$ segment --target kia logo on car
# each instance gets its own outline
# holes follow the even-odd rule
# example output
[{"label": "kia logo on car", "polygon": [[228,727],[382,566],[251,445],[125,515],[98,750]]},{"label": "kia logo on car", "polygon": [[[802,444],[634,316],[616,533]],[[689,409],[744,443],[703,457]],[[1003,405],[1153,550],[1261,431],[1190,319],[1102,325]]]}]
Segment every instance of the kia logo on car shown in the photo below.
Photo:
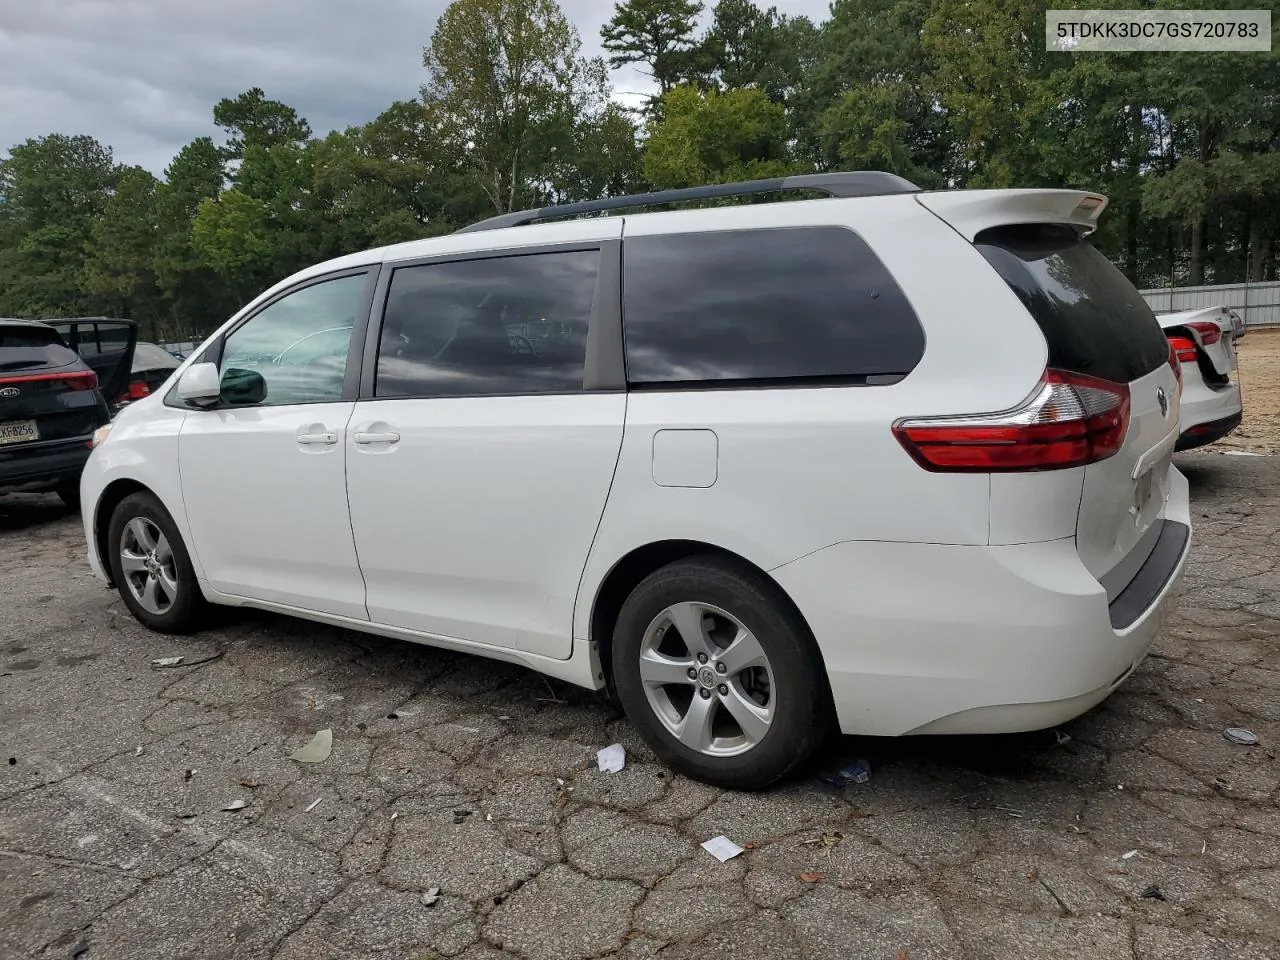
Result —
[{"label": "kia logo on car", "polygon": [[0,388],[0,398],[14,398],[19,396],[21,392],[18,387],[8,387]]},{"label": "kia logo on car", "polygon": [[1161,410],[1162,416],[1167,416],[1168,410],[1168,399],[1166,393],[1162,387],[1158,387],[1156,395],[1159,406]]}]

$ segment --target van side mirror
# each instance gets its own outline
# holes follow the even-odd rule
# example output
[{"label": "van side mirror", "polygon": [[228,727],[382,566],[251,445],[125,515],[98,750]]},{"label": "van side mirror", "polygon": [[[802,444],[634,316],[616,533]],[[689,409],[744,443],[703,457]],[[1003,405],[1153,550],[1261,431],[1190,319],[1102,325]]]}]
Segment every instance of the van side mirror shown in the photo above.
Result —
[{"label": "van side mirror", "polygon": [[216,364],[209,362],[195,363],[184,371],[177,383],[177,393],[180,399],[198,406],[208,406],[219,401],[221,394],[221,385],[219,371]]},{"label": "van side mirror", "polygon": [[261,404],[267,397],[267,384],[264,377],[257,371],[239,368],[229,368],[221,378],[220,389],[221,400],[228,405],[240,406]]}]

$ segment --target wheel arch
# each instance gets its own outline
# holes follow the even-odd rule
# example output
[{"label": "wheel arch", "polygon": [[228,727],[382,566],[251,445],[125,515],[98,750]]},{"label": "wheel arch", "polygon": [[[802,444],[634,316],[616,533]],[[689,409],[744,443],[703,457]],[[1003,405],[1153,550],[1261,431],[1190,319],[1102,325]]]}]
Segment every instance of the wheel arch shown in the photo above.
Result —
[{"label": "wheel arch", "polygon": [[781,585],[766,570],[736,552],[708,542],[693,540],[669,539],[649,543],[633,549],[618,560],[604,577],[595,593],[590,618],[590,638],[595,644],[608,691],[614,692],[612,653],[613,633],[621,609],[629,594],[650,574],[676,561],[696,556],[717,556],[749,569],[773,588],[779,601],[787,606],[802,625],[822,664],[824,676],[827,669],[821,649],[800,608]]},{"label": "wheel arch", "polygon": [[145,492],[160,500],[156,492],[141,482],[131,478],[120,478],[110,482],[105,488],[95,504],[93,525],[94,545],[101,566],[110,584],[116,586],[113,579],[107,541],[111,517],[118,505],[126,498],[134,493]]}]

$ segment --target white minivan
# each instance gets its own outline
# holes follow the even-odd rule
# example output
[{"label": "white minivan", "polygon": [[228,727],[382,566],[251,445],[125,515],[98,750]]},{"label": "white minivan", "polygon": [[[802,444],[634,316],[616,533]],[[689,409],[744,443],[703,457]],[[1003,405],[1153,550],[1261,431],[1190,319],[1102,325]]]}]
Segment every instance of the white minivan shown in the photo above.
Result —
[{"label": "white minivan", "polygon": [[[641,734],[671,766],[713,784],[758,789],[793,773],[830,731],[877,735],[1025,731],[1062,723],[1105,699],[1142,661],[1170,605],[1191,542],[1187,482],[1170,462],[1178,434],[1179,379],[1165,334],[1135,288],[1088,242],[1107,201],[1074,189],[926,192],[891,174],[864,171],[698,188],[507,214],[454,234],[341,257],[281,281],[232,318],[183,364],[168,389],[133,403],[99,434],[81,485],[90,562],[144,624],[164,632],[198,628],[204,603],[252,607],[508,661],[590,688],[612,688]],[[818,198],[630,214],[640,206],[799,189]]]}]

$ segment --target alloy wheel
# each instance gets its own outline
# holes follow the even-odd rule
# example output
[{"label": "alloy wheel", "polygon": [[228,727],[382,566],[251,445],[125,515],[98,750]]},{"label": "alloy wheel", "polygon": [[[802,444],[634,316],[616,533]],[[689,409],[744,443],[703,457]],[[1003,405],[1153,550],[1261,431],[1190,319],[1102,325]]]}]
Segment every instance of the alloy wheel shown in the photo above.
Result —
[{"label": "alloy wheel", "polygon": [[171,609],[178,596],[178,584],[174,554],[166,537],[155,522],[145,517],[134,517],[125,527],[121,537],[120,550],[121,567],[130,592],[137,602],[150,614],[162,616]]},{"label": "alloy wheel", "polygon": [[695,600],[669,605],[652,620],[643,636],[639,661],[639,674],[649,706],[668,732],[687,748],[705,755],[723,757],[741,754],[757,745],[768,733],[775,714],[773,670],[759,640],[736,617],[718,607]]}]

